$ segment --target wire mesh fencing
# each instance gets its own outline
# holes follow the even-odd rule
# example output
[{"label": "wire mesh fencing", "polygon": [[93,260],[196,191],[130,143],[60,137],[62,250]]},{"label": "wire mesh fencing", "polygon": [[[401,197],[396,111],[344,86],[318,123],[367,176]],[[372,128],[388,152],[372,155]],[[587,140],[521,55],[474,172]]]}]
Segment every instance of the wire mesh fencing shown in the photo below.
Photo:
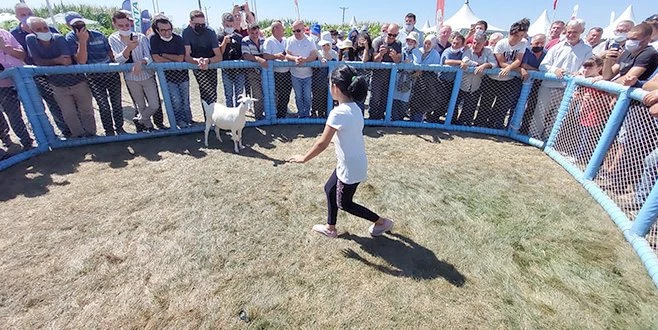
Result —
[{"label": "wire mesh fencing", "polygon": [[409,68],[397,71],[394,89],[393,100],[391,110],[391,121],[398,121],[405,120],[413,122],[445,123],[447,117],[448,109],[455,81],[455,72],[449,71],[442,71],[440,67],[431,68],[425,67]]},{"label": "wire mesh fencing", "polygon": [[33,153],[35,149],[41,145],[34,128],[40,130],[39,124],[35,117],[29,118],[27,112],[25,111],[26,107],[31,108],[31,100],[26,93],[19,92],[17,85],[21,83],[13,70],[3,70],[0,75],[0,169],[3,169],[16,163],[22,160],[27,153]]},{"label": "wire mesh fencing", "polygon": [[[513,76],[501,77],[496,74],[488,74],[482,78],[481,84],[479,89],[482,91],[479,96],[479,102],[472,121],[472,126],[495,129],[507,129],[515,110],[520,94],[522,83],[521,78]],[[470,120],[472,111],[468,108],[473,106],[470,104],[465,108],[467,116],[463,118]],[[474,99],[479,95],[476,93]]]},{"label": "wire mesh fencing", "polygon": [[566,86],[564,82],[560,81],[537,79],[533,79],[531,88],[525,106],[525,110],[519,130],[520,134],[529,136],[535,139],[543,141],[547,140],[554,125],[561,102],[564,97]]},{"label": "wire mesh fencing", "polygon": [[[562,123],[553,148],[560,153],[571,163],[583,172],[590,161],[592,155],[597,146],[608,119],[617,101],[617,96],[591,87],[583,86],[578,86],[575,90],[565,117]],[[544,123],[554,122],[557,111],[552,115],[550,119],[545,119]],[[531,124],[530,128],[536,127],[540,126]]]},{"label": "wire mesh fencing", "polygon": [[626,214],[632,220],[646,201],[649,193],[656,183],[658,175],[658,120],[650,116],[647,108],[638,101],[632,101],[625,119],[617,136],[606,156],[601,169],[595,178],[596,182],[606,193]]}]

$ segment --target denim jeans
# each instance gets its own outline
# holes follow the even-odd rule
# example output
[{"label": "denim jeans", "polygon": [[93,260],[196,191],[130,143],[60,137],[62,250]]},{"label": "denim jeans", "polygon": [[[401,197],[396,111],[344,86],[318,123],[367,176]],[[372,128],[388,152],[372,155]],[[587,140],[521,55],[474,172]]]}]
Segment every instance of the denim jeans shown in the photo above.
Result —
[{"label": "denim jeans", "polygon": [[189,80],[179,83],[167,82],[168,87],[170,95],[177,126],[182,127],[187,124],[191,124],[192,120],[192,116],[191,111],[189,93]]},{"label": "denim jeans", "polygon": [[[14,87],[0,87],[0,102],[1,110],[3,110],[9,120],[9,124],[14,132],[19,138],[22,145],[25,147],[32,146],[33,141],[28,132],[22,117],[18,95]],[[9,132],[9,127],[4,117],[0,112],[0,134],[4,138]]]},{"label": "denim jeans", "polygon": [[301,118],[307,118],[310,116],[311,100],[311,85],[312,79],[311,77],[305,78],[299,78],[292,76],[292,83],[295,94],[296,103],[298,116]]},{"label": "denim jeans", "polygon": [[658,149],[654,149],[644,160],[644,169],[641,178],[636,187],[636,195],[635,197],[636,203],[640,205],[644,203],[649,195],[658,178]]},{"label": "denim jeans", "polygon": [[237,102],[239,95],[244,92],[245,82],[246,78],[244,73],[241,73],[242,69],[222,69],[222,78],[224,89],[224,93],[227,107],[233,107],[237,106]]}]

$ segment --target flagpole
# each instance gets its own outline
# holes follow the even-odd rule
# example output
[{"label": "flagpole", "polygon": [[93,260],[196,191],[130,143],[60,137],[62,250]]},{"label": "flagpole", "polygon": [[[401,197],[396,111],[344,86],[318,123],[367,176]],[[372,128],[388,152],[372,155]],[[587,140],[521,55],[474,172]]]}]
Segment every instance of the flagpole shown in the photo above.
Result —
[{"label": "flagpole", "polygon": [[53,26],[56,27],[57,25],[54,19],[53,11],[49,0],[46,0],[47,7],[50,17],[51,21]]}]

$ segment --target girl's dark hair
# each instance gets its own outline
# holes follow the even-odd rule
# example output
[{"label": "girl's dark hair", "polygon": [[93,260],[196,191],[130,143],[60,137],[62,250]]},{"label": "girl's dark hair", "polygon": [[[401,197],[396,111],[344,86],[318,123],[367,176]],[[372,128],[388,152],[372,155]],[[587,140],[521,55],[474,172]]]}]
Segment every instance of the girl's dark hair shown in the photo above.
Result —
[{"label": "girl's dark hair", "polygon": [[361,50],[363,48],[358,46],[358,42],[359,38],[363,38],[365,39],[369,49],[372,49],[372,40],[368,32],[360,32],[356,38],[357,42],[353,44],[357,46],[354,47],[357,48],[359,50]]},{"label": "girl's dark hair", "polygon": [[357,102],[363,102],[366,98],[368,90],[368,81],[364,75],[359,75],[355,69],[347,65],[340,65],[331,73],[331,83],[336,85],[339,90],[349,98]]}]

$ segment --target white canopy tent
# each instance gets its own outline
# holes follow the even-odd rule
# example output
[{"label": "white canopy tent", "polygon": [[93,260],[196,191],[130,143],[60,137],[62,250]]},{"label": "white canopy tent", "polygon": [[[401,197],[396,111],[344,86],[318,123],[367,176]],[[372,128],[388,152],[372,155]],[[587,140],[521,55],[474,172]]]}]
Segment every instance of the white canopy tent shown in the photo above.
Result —
[{"label": "white canopy tent", "polygon": [[357,21],[354,15],[351,20],[349,25],[353,28],[357,28]]},{"label": "white canopy tent", "polygon": [[608,27],[604,28],[603,35],[602,39],[607,39],[614,38],[614,30],[616,29],[616,25],[621,21],[625,20],[629,20],[635,22],[636,22],[635,17],[633,11],[632,5],[629,5],[624,12],[617,17]]},{"label": "white canopy tent", "polygon": [[532,37],[533,36],[539,34],[546,34],[549,30],[551,26],[551,23],[549,18],[547,14],[547,10],[544,10],[540,16],[530,25],[528,32],[528,36]]},{"label": "white canopy tent", "polygon": [[[471,24],[473,24],[482,19],[477,17],[471,8],[468,0],[466,0],[462,7],[452,16],[443,22],[444,25],[450,25],[454,31],[458,31],[464,29],[470,29]],[[502,29],[494,26],[488,23],[488,31],[506,31],[506,29]],[[436,26],[429,28],[433,31],[437,31],[437,27]]]},{"label": "white canopy tent", "polygon": [[420,30],[425,33],[429,33],[433,31],[430,25],[429,21],[428,19]]}]

